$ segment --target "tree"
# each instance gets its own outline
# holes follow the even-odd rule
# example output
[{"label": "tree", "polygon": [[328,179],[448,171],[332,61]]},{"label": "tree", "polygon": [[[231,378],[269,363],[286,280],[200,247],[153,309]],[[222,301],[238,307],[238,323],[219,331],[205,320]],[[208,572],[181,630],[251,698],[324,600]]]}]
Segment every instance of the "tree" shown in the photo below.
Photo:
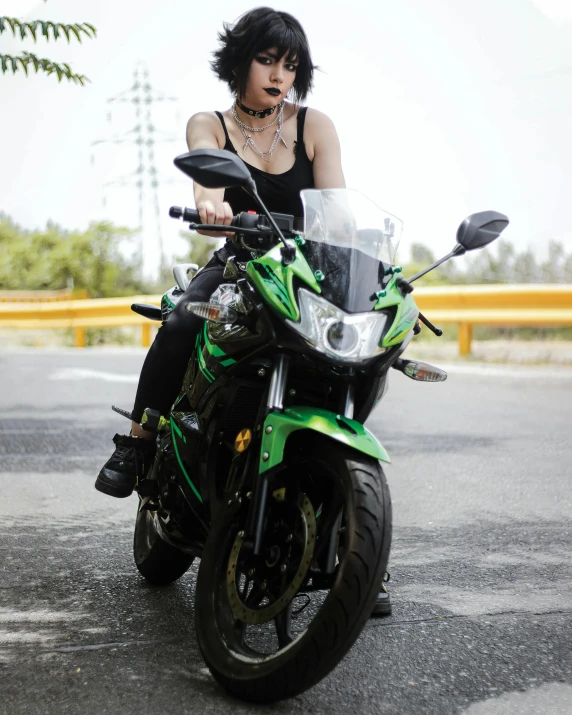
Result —
[{"label": "tree", "polygon": [[[48,21],[38,20],[31,22],[24,22],[12,17],[0,16],[0,35],[11,30],[13,36],[24,40],[31,37],[35,43],[40,35],[48,41],[65,37],[68,43],[74,38],[81,43],[83,37],[95,38],[96,30],[94,26],[88,23],[66,24]],[[44,72],[49,75],[55,74],[60,82],[64,78],[83,86],[85,82],[90,80],[84,75],[74,73],[68,63],[58,63],[46,58],[41,58],[30,52],[24,51],[18,55],[0,54],[0,68],[3,75],[11,70],[14,75],[17,71],[24,71],[27,77],[30,69],[36,72]]]},{"label": "tree", "polygon": [[71,281],[76,289],[85,289],[94,298],[128,295],[144,292],[148,287],[143,285],[137,276],[138,270],[137,261],[134,257],[128,258],[121,249],[123,242],[129,241],[134,232],[103,221],[91,223],[86,231],[68,231],[50,222],[44,231],[26,231],[0,212],[0,290],[54,290],[66,288]]},{"label": "tree", "polygon": [[221,240],[204,236],[194,232],[184,231],[180,231],[179,235],[189,243],[189,253],[178,260],[186,261],[197,264],[202,268],[212,256],[214,251],[220,246]]},{"label": "tree", "polygon": [[[432,251],[426,246],[420,243],[412,243],[410,249],[410,261],[403,264],[404,276],[411,276],[426,268],[435,261],[435,257]],[[435,270],[428,273],[420,279],[419,285],[437,285],[445,283],[455,282],[456,268],[451,262],[444,264]]]}]

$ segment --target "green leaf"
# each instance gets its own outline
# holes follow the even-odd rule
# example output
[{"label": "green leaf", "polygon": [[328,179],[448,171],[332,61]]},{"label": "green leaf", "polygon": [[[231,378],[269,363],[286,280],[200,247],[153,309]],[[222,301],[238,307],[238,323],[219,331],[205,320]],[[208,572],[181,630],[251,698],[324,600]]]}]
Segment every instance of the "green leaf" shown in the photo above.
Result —
[{"label": "green leaf", "polygon": [[37,41],[36,30],[37,32],[38,21],[34,21],[28,25],[30,33],[31,33],[34,41],[35,42]]},{"label": "green leaf", "polygon": [[28,68],[29,60],[23,57],[21,57],[15,58],[20,61],[22,67],[27,77],[28,75]]},{"label": "green leaf", "polygon": [[35,72],[38,72],[41,66],[41,62],[37,56],[31,53],[26,52],[25,51],[24,56],[27,60],[29,64],[31,61],[34,66]]},{"label": "green leaf", "polygon": [[56,74],[59,82],[65,77],[71,81],[82,85],[89,80],[84,75],[74,74],[67,62],[60,65],[46,58],[39,58],[35,55],[26,51],[22,55],[14,57],[9,55],[0,55],[0,65],[3,75],[11,69],[13,74],[22,69],[28,77],[30,65],[33,65],[35,72],[42,71],[49,75]]},{"label": "green leaf", "polygon": [[53,73],[54,71],[54,64],[50,61],[47,59],[41,59],[40,61],[41,65],[41,69],[47,73],[49,75]]},{"label": "green leaf", "polygon": [[93,37],[95,38],[97,34],[97,31],[95,27],[89,23],[83,23],[84,27],[89,29],[91,32]]},{"label": "green leaf", "polygon": [[0,34],[2,34],[9,26],[14,37],[18,34],[23,41],[30,34],[36,43],[37,39],[37,28],[39,27],[41,31],[41,35],[48,41],[50,40],[50,33],[55,41],[64,34],[69,44],[72,33],[78,41],[82,42],[82,34],[91,39],[96,37],[97,33],[96,28],[89,23],[77,23],[73,24],[59,23],[48,21],[36,20],[30,23],[21,21],[16,18],[4,16],[0,16]]}]

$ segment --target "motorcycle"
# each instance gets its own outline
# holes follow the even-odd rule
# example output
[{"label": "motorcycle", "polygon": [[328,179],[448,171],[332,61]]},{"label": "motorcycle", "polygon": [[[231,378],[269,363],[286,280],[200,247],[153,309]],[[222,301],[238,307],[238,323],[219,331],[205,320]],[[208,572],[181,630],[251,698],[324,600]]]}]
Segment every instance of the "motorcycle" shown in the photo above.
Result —
[{"label": "motorcycle", "polygon": [[[234,243],[252,256],[246,263],[231,255],[226,262],[224,282],[207,303],[190,302],[186,309],[205,319],[179,395],[167,416],[147,408],[141,426],[158,432],[156,457],[148,475],[137,484],[139,503],[134,536],[134,559],[139,572],[153,584],[169,584],[182,576],[197,557],[201,560],[196,583],[195,624],[199,647],[212,676],[236,697],[251,701],[274,701],[294,696],[316,684],[340,662],[359,636],[371,612],[389,561],[392,527],[391,499],[382,464],[390,461],[386,450],[364,424],[386,391],[388,373],[392,368],[417,381],[443,381],[447,374],[434,366],[400,357],[421,323],[440,333],[419,311],[412,296],[414,280],[448,259],[489,244],[509,225],[505,215],[490,211],[470,215],[459,227],[456,246],[448,255],[406,281],[394,260],[402,223],[358,192],[344,189],[303,191],[304,227],[299,231],[293,216],[268,212],[244,163],[230,151],[203,149],[177,156],[175,166],[206,188],[241,186],[257,200],[261,212],[235,215],[230,226],[201,224],[197,211],[172,206],[169,214],[196,229],[234,231]],[[161,307],[135,304],[133,310],[152,319],[165,319],[188,287],[188,264],[175,267],[176,286],[163,297]]]}]

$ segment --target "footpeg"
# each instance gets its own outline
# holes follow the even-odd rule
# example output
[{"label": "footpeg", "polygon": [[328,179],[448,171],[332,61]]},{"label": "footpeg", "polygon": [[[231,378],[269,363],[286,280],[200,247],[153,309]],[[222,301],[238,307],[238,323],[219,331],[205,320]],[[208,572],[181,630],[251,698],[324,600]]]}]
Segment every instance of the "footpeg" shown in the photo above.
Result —
[{"label": "footpeg", "polygon": [[132,421],[132,413],[128,411],[124,410],[113,405],[112,406],[112,410],[121,415]]}]

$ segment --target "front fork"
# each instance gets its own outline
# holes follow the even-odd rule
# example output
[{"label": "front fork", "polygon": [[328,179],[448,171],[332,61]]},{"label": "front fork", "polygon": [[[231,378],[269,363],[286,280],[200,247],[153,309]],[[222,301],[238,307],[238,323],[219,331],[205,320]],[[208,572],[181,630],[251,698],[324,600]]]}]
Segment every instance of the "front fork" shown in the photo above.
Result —
[{"label": "front fork", "polygon": [[[253,554],[259,557],[261,550],[265,514],[268,501],[269,485],[273,470],[269,470],[256,477],[247,520],[246,531],[246,541],[252,544]],[[286,355],[281,353],[276,356],[270,381],[265,416],[275,411],[283,411],[286,388],[290,363],[290,358]]]},{"label": "front fork", "polygon": [[[251,544],[255,556],[259,556],[262,548],[262,539],[264,528],[264,520],[268,501],[270,481],[275,469],[269,469],[256,477],[248,514],[246,528],[246,541]],[[276,356],[270,381],[265,416],[273,412],[283,412],[290,364],[290,359],[286,354],[281,353]],[[351,370],[348,381],[342,393],[340,408],[340,412],[344,417],[352,419],[354,415],[355,399],[355,390],[353,382],[353,370]],[[332,527],[332,533],[325,557],[324,572],[329,573],[334,570],[331,563],[335,563],[335,551],[337,547],[337,533],[341,519],[341,512],[337,521]],[[262,460],[268,459],[268,453],[263,453]],[[272,430],[272,426],[265,429]]]}]

